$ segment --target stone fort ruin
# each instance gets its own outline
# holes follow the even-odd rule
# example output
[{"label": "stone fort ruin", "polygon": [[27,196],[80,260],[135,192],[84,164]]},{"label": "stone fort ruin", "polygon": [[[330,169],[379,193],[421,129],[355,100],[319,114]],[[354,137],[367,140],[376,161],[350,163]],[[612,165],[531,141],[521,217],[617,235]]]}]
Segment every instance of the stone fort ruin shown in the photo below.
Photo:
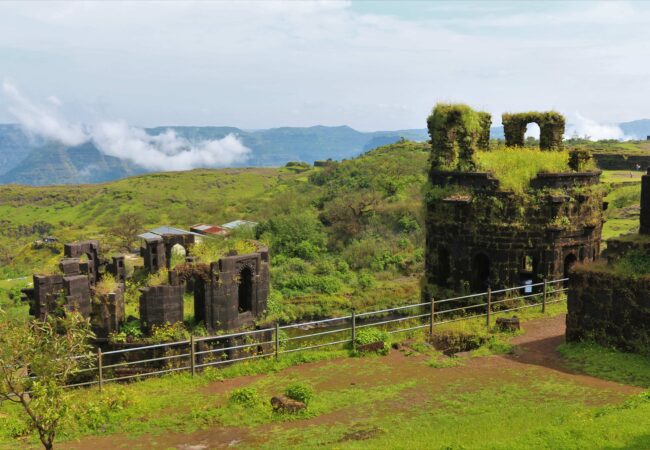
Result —
[{"label": "stone fort ruin", "polygon": [[[595,261],[600,251],[604,204],[599,186],[600,171],[582,171],[590,155],[578,152],[571,153],[568,171],[560,173],[537,173],[523,194],[501,189],[500,182],[491,173],[477,171],[474,156],[477,151],[490,151],[489,133],[491,122],[490,114],[475,111],[464,105],[437,105],[427,122],[432,144],[426,198],[426,251],[424,296],[429,299],[435,290],[435,285],[462,291],[482,292],[489,287],[498,288],[564,277],[575,262]],[[527,123],[536,122],[540,127],[540,149],[546,151],[558,151],[563,149],[564,118],[556,112],[504,114],[503,119],[507,147],[523,146]]]},{"label": "stone fort ruin", "polygon": [[[193,256],[185,256],[185,261],[168,272],[167,283],[142,288],[139,303],[140,322],[144,331],[150,331],[153,326],[184,321],[184,294],[188,291],[193,292],[194,300],[195,321],[204,323],[209,332],[230,330],[253,326],[255,320],[266,310],[269,291],[269,253],[267,248],[257,245],[257,251],[243,255],[231,254],[209,264],[195,262]],[[33,275],[34,288],[23,289],[23,300],[29,302],[31,315],[43,321],[49,314],[62,315],[69,311],[76,311],[88,318],[97,337],[104,340],[113,332],[117,332],[126,319],[124,297],[127,274],[124,255],[113,256],[109,261],[101,256],[99,241],[93,240],[64,244],[64,256],[59,265],[60,274]],[[141,251],[146,272],[151,273],[170,267],[172,247],[182,245],[188,255],[195,238],[192,233],[173,233],[144,239],[144,245]],[[101,282],[108,273],[117,281],[109,293],[102,290]]]},{"label": "stone fort ruin", "polygon": [[577,265],[571,274],[567,305],[568,311],[566,322],[566,339],[570,342],[586,340],[593,341],[606,347],[613,347],[626,351],[647,353],[650,337],[650,167],[642,177],[640,221],[639,232],[608,239],[604,259],[586,264]]}]

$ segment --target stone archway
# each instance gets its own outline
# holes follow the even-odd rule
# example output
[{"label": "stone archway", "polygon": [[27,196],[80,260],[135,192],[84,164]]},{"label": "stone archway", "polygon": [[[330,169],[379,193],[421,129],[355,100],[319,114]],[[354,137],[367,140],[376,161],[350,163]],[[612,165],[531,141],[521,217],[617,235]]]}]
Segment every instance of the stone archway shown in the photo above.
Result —
[{"label": "stone archway", "polygon": [[176,266],[185,262],[188,251],[181,243],[176,243],[170,247],[170,255],[169,268],[172,269]]}]

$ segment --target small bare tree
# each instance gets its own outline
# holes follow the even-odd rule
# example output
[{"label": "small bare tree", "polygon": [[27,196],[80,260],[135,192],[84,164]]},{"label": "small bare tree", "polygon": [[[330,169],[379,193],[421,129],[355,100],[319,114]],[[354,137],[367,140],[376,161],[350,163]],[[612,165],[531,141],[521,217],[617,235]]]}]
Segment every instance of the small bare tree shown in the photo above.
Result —
[{"label": "small bare tree", "polygon": [[[85,365],[90,364],[89,339],[93,336],[87,320],[75,313],[69,315],[65,318],[49,318],[44,322],[36,320],[25,322],[12,321],[0,310],[0,400],[13,402],[21,406],[28,418],[28,423],[38,432],[39,438],[45,449],[52,449],[55,438],[67,411],[68,396],[64,387],[67,381]],[[86,357],[72,358],[73,355]]]},{"label": "small bare tree", "polygon": [[121,249],[130,250],[135,242],[137,241],[137,234],[141,232],[144,226],[144,219],[141,214],[134,212],[125,212],[119,216],[109,230],[109,232],[117,241]]}]

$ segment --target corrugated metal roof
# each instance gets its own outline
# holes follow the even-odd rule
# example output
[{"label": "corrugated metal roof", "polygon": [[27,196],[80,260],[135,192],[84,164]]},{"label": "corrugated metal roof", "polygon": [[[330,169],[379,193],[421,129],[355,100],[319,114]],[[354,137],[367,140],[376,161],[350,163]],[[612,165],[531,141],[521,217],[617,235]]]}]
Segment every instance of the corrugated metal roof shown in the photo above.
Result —
[{"label": "corrugated metal roof", "polygon": [[244,220],[236,220],[222,225],[220,225],[224,228],[230,229],[234,229],[242,226],[253,227],[257,226],[258,223],[256,222]]},{"label": "corrugated metal roof", "polygon": [[156,239],[161,239],[161,236],[150,232],[147,232],[140,234],[136,237],[147,240]]},{"label": "corrugated metal roof", "polygon": [[149,231],[152,233],[160,235],[166,234],[171,235],[180,235],[191,234],[191,232],[189,231],[184,230],[168,226],[162,226]]},{"label": "corrugated metal roof", "polygon": [[186,235],[190,234],[192,235],[201,236],[200,234],[168,226],[161,226],[147,232],[138,235],[139,238],[144,239],[153,239],[160,238],[164,235]]},{"label": "corrugated metal roof", "polygon": [[228,230],[219,226],[206,224],[197,224],[190,227],[190,231],[196,231],[200,233],[220,235],[228,234]]}]

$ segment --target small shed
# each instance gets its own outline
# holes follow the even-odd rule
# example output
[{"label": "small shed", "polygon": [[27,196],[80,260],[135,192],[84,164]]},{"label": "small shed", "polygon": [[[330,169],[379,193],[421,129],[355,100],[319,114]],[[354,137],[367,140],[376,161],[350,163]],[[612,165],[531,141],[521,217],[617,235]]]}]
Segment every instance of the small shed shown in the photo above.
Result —
[{"label": "small shed", "polygon": [[223,227],[218,226],[209,224],[199,223],[201,224],[196,224],[190,227],[190,231],[203,235],[210,236],[227,236],[229,231],[229,230]]}]

